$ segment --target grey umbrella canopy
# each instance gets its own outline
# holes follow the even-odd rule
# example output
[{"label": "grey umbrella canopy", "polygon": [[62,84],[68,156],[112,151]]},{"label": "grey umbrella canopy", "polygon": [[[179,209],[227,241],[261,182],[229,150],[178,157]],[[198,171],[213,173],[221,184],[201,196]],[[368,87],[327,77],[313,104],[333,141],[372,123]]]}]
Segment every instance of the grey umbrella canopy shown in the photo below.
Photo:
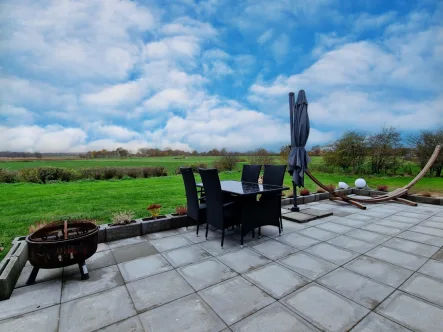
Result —
[{"label": "grey umbrella canopy", "polygon": [[288,170],[292,177],[293,184],[299,187],[304,186],[304,172],[308,169],[308,165],[310,159],[305,149],[305,146],[309,137],[310,127],[308,112],[308,104],[304,90],[300,90],[297,97],[297,100],[295,101],[294,93],[289,93],[290,122],[291,140],[291,148],[288,159]]}]

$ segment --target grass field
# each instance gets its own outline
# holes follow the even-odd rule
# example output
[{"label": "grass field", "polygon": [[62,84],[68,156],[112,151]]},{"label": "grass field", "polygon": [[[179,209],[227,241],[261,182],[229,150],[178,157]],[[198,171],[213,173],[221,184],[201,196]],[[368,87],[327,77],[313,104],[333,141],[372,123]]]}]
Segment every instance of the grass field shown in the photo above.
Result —
[{"label": "grass field", "polygon": [[[61,183],[41,184],[26,183],[0,184],[0,246],[5,246],[5,251],[0,254],[0,260],[10,247],[10,242],[15,236],[27,234],[29,225],[41,220],[56,220],[64,218],[88,218],[95,219],[100,223],[109,222],[112,213],[124,210],[132,210],[137,218],[149,215],[145,208],[152,203],[158,203],[163,206],[162,213],[169,213],[174,212],[176,206],[185,204],[185,195],[181,175],[172,175],[165,177],[156,178],[98,181],[82,181]],[[70,167],[119,166],[132,166],[136,165],[145,166],[162,165],[174,170],[181,165],[195,163],[204,163],[211,164],[215,157],[192,157],[184,159],[175,159],[170,157],[118,160],[83,160],[19,162],[11,162],[0,164],[0,168],[5,165],[9,168],[48,166]],[[369,186],[374,188],[378,185],[389,185],[389,190],[406,185],[413,177],[395,177],[365,176]],[[414,187],[414,191],[431,191],[443,194],[443,178],[424,178]],[[336,184],[341,180],[352,185],[357,177],[345,175],[320,173],[315,172],[316,176],[325,184]],[[220,174],[221,179],[239,180],[241,175],[240,164],[235,172],[225,172]],[[313,192],[317,187],[307,177],[305,185]],[[291,177],[287,174],[284,181],[287,186],[291,185]],[[321,163],[321,158],[313,158],[313,164]]]}]

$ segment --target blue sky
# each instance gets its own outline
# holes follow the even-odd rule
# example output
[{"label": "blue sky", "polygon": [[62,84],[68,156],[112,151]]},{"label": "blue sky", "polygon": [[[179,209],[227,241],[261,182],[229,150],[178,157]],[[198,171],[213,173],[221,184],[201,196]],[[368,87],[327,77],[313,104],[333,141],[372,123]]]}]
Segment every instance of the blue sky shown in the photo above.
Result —
[{"label": "blue sky", "polygon": [[289,142],[288,107],[288,92],[305,89],[309,103],[309,113],[312,126],[309,145],[327,143],[351,128],[371,133],[383,126],[395,126],[406,135],[422,129],[434,129],[443,126],[443,2],[433,0],[356,1],[310,0],[239,1],[217,0],[135,1],[123,0],[3,0],[0,5],[0,151],[81,152],[95,149],[124,147],[134,152],[140,147],[173,148],[202,151],[223,147],[240,151],[263,147],[275,149]]}]

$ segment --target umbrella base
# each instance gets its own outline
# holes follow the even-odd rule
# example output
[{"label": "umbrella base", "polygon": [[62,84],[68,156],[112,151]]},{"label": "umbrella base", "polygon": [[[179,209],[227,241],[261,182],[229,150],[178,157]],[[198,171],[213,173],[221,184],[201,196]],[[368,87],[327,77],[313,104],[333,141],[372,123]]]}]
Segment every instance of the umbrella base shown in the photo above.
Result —
[{"label": "umbrella base", "polygon": [[291,211],[294,212],[299,212],[300,211],[299,207],[295,206],[293,206],[292,208],[291,206]]}]

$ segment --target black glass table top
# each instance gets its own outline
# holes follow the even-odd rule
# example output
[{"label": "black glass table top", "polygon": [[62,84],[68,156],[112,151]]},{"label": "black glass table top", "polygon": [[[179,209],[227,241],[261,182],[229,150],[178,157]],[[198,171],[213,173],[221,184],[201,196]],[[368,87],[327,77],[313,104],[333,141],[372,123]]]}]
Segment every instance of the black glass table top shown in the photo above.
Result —
[{"label": "black glass table top", "polygon": [[[220,181],[222,191],[225,192],[237,195],[255,195],[264,193],[279,192],[290,189],[286,187],[270,185],[246,182],[228,180],[226,181]],[[197,187],[203,187],[203,183],[196,183]]]}]

